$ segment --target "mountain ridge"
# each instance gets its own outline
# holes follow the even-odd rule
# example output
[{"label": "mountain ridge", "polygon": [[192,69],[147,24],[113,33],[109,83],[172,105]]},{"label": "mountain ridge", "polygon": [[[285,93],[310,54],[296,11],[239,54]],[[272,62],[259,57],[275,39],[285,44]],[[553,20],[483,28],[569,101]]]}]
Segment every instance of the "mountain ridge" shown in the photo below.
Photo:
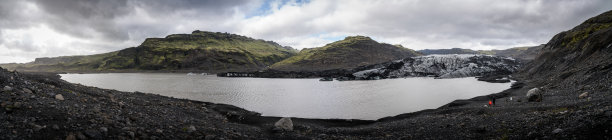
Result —
[{"label": "mountain ridge", "polygon": [[171,71],[176,70],[213,72],[234,71],[244,71],[261,70],[274,63],[294,55],[298,51],[290,47],[280,45],[272,41],[267,41],[234,34],[202,31],[197,30],[189,34],[175,34],[169,35],[164,38],[148,38],[137,47],[131,47],[120,50],[107,53],[81,56],[64,56],[48,58],[38,58],[33,62],[22,64],[4,64],[2,66],[12,70],[29,71],[64,72],[84,72],[140,71]]},{"label": "mountain ridge", "polygon": [[366,36],[347,36],[345,39],[333,42],[321,47],[304,49],[294,56],[279,62],[271,66],[271,69],[285,71],[321,71],[335,69],[349,69],[361,66],[374,64],[421,55],[421,54],[413,50],[404,47],[400,45],[393,45],[384,43],[380,43]]},{"label": "mountain ridge", "polygon": [[544,44],[536,46],[516,47],[500,50],[492,49],[494,50],[477,50],[457,48],[445,49],[432,49],[416,50],[426,55],[437,54],[474,54],[493,55],[505,57],[511,57],[517,59],[526,61],[530,61],[534,59],[538,55]]}]

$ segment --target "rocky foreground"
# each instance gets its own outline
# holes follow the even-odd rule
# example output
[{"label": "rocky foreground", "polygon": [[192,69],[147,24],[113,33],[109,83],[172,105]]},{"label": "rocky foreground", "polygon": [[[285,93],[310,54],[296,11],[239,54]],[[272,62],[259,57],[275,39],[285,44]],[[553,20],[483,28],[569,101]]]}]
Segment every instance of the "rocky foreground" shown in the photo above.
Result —
[{"label": "rocky foreground", "polygon": [[[502,139],[506,138],[517,139],[529,138],[572,139],[584,139],[588,138],[607,139],[612,138],[612,99],[609,95],[611,87],[584,87],[590,90],[586,94],[556,90],[538,91],[542,102],[529,102],[525,95],[530,88],[522,83],[515,84],[512,88],[500,93],[466,100],[459,100],[437,109],[399,115],[374,121],[352,120],[327,120],[288,118],[283,119],[275,117],[263,117],[257,113],[244,110],[234,106],[179,99],[144,93],[123,92],[73,84],[63,81],[55,74],[27,74],[2,70],[0,72],[0,86],[3,87],[0,98],[0,139],[399,139]],[[495,107],[485,107],[489,98],[494,96],[498,98]]]}]

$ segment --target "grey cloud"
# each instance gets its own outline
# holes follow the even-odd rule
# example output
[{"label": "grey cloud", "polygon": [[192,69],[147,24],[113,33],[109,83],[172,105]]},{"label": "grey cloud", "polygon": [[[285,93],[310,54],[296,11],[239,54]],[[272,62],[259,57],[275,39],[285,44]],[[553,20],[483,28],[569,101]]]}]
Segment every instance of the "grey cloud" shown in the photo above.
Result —
[{"label": "grey cloud", "polygon": [[194,9],[201,11],[209,11],[207,12],[215,11],[215,13],[224,13],[232,11],[231,7],[239,6],[248,2],[247,0],[221,0],[223,1],[215,0],[133,0],[129,2],[138,6],[144,7],[148,9],[152,12],[159,13],[166,13],[174,11]]},{"label": "grey cloud", "polygon": [[[91,31],[99,33],[105,38],[112,40],[126,40],[130,39],[130,33],[131,29],[116,22],[117,19],[135,12],[136,8],[142,8],[149,14],[156,17],[165,17],[173,15],[185,16],[177,21],[164,21],[167,23],[173,23],[177,24],[183,20],[196,20],[197,18],[222,17],[229,17],[232,13],[232,8],[247,2],[244,0],[230,0],[226,1],[206,0],[94,0],[90,1],[70,0],[40,0],[35,2],[49,15],[47,23],[58,31],[67,33],[78,37],[89,38],[95,37]],[[145,28],[168,28],[168,26],[160,27],[152,27],[156,24],[150,25],[141,25]],[[179,15],[186,13],[190,10],[193,11],[191,15]],[[157,29],[151,29],[154,31]]]},{"label": "grey cloud", "polygon": [[[289,8],[269,11],[254,17],[241,17],[259,8],[261,1],[241,0],[65,0],[0,0],[0,31],[35,27],[42,25],[62,34],[86,41],[67,43],[72,46],[48,46],[44,48],[32,44],[33,40],[7,41],[0,37],[0,45],[4,45],[6,49],[20,50],[22,56],[52,56],[42,50],[59,55],[71,55],[82,52],[73,50],[96,50],[100,52],[119,49],[137,45],[147,37],[161,37],[175,33],[188,33],[196,29],[243,34],[256,38],[266,39],[302,47],[318,47],[325,41],[326,36],[365,35],[393,43],[405,43],[405,47],[420,49],[430,47],[472,47],[472,44],[501,49],[514,45],[546,43],[554,34],[569,29],[590,17],[608,10],[612,4],[611,0],[592,0],[586,1],[564,0],[547,0],[531,1],[527,0],[505,1],[434,1],[430,0],[400,1],[338,1],[315,0]],[[73,51],[60,51],[69,49]]]},{"label": "grey cloud", "polygon": [[[54,55],[68,55],[98,53],[139,45],[147,37],[161,37],[173,33],[188,33],[197,29],[218,29],[231,32],[232,28],[220,26],[236,13],[235,9],[244,10],[250,10],[245,5],[256,3],[259,1],[234,0],[121,0],[4,0],[0,0],[0,37],[3,31],[18,29],[29,29],[43,26],[48,27],[55,32],[85,41],[69,43],[70,46],[59,46],[34,44],[35,39],[25,39],[8,41],[4,38],[0,38],[0,55],[10,55],[6,52],[20,52],[20,61],[24,56],[31,57],[50,56],[49,52],[58,53]],[[145,13],[151,17],[140,17],[139,13]],[[50,50],[61,50],[59,51],[48,51]],[[29,32],[33,30],[22,31]]]},{"label": "grey cloud", "polygon": [[87,38],[94,38],[93,34],[89,31],[95,31],[102,34],[102,36],[113,40],[120,39],[128,39],[127,33],[121,31],[113,21],[114,18],[127,14],[130,10],[127,4],[127,0],[94,0],[90,1],[68,0],[39,0],[41,1],[36,1],[37,5],[44,11],[50,15],[47,19],[46,23],[61,32],[63,32],[80,37]]}]

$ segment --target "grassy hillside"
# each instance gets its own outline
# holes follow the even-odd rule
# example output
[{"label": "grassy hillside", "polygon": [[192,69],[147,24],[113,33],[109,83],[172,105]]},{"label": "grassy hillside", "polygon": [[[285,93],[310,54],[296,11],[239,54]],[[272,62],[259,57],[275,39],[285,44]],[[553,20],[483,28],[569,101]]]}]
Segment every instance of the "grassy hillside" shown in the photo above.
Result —
[{"label": "grassy hillside", "polygon": [[348,69],[366,65],[379,63],[415,56],[421,55],[421,54],[413,50],[405,48],[399,45],[393,45],[377,42],[368,37],[362,36],[351,36],[346,38],[343,40],[337,41],[318,48],[304,49],[294,56],[279,62],[271,66],[272,69],[286,71],[318,71],[334,69]]},{"label": "grassy hillside", "polygon": [[199,31],[195,31],[191,34],[178,34],[170,35],[164,38],[148,38],[139,46],[108,53],[84,56],[66,56],[51,58],[38,58],[34,62],[23,64],[9,64],[1,66],[14,70],[15,69],[23,71],[45,71],[58,72],[63,71],[67,72],[78,71],[111,71],[134,70],[188,70],[212,72],[241,71],[252,71],[264,69],[268,66],[296,54],[298,51],[289,47],[284,47],[274,42],[262,40],[258,40],[243,36],[225,33]]}]

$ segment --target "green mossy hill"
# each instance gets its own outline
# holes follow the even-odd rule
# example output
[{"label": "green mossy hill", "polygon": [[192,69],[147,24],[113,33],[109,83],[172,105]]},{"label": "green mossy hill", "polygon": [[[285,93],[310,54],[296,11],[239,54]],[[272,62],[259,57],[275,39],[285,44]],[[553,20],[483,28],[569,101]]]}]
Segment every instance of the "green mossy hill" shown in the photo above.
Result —
[{"label": "green mossy hill", "polygon": [[30,72],[76,72],[93,71],[103,63],[106,58],[114,56],[119,52],[115,51],[113,52],[93,55],[83,56],[70,56],[50,57],[36,58],[33,62],[21,64],[16,63],[4,64],[0,64],[0,66],[9,70],[14,70]]},{"label": "green mossy hill", "polygon": [[[246,71],[255,71],[265,69],[266,67],[296,54],[298,51],[290,47],[284,47],[274,42],[270,41],[260,40],[238,35],[225,33],[200,31],[195,31],[191,34],[176,34],[170,35],[164,38],[147,38],[140,46],[128,48],[118,51],[103,54],[84,56],[70,56],[51,58],[40,58],[33,62],[18,66],[12,68],[23,71],[79,72],[100,71],[126,71],[151,70],[155,71],[160,70],[188,70],[209,72]],[[7,68],[11,69],[8,65]]]},{"label": "green mossy hill", "polygon": [[335,69],[349,69],[361,66],[381,63],[393,60],[403,59],[403,58],[422,55],[421,54],[411,49],[405,48],[400,45],[393,45],[377,42],[368,37],[362,36],[350,36],[342,40],[334,42],[318,48],[303,49],[296,55],[285,60],[279,62],[271,66],[271,69],[286,71],[319,71]]},{"label": "green mossy hill", "polygon": [[612,25],[612,11],[608,11],[597,16],[589,19],[585,21],[581,24],[568,31],[562,32],[554,36],[548,44],[548,46],[569,48],[572,50],[583,50],[592,45],[588,44],[589,42],[585,39],[592,37],[595,33],[600,32],[605,32],[609,30]]},{"label": "green mossy hill", "polygon": [[542,83],[539,86],[549,85],[548,86],[562,85],[563,88],[572,87],[576,85],[588,85],[599,88],[598,86],[608,88],[612,78],[612,61],[612,26],[612,11],[608,11],[585,21],[581,24],[568,31],[562,32],[554,36],[542,49],[540,55],[521,72],[526,77],[534,79],[535,83]]}]

